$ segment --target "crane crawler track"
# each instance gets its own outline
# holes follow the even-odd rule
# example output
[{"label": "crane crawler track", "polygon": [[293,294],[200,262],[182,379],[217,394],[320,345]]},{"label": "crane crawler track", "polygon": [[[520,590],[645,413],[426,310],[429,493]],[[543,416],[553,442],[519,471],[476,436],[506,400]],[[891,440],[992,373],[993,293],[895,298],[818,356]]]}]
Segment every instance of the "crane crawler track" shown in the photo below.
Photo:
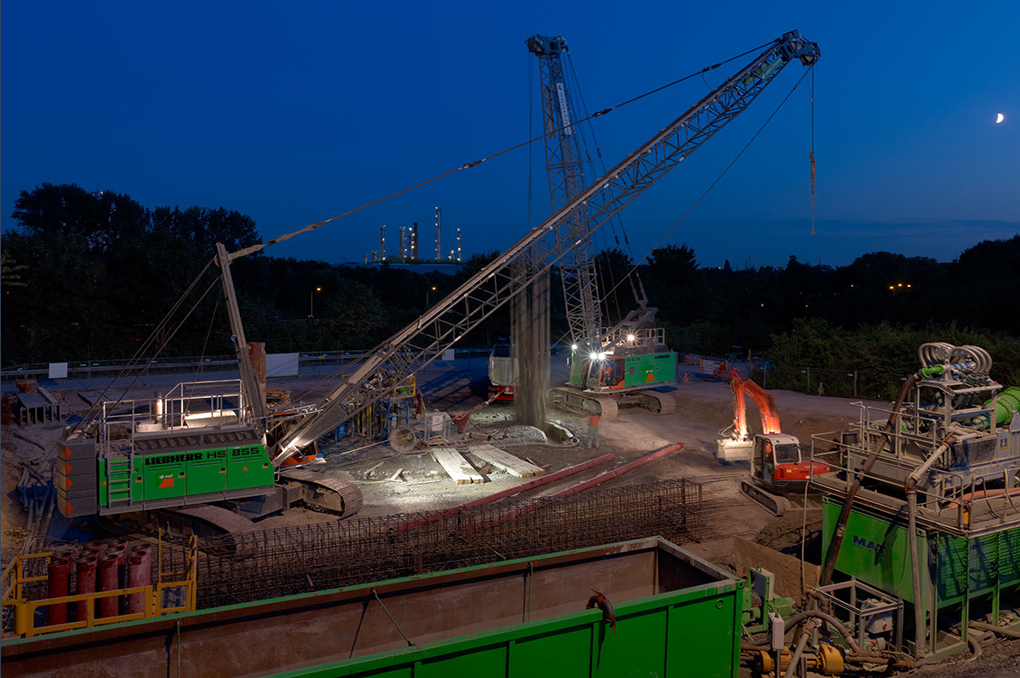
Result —
[{"label": "crane crawler track", "polygon": [[606,420],[615,419],[618,411],[618,405],[614,397],[585,392],[577,388],[565,387],[556,387],[548,390],[548,398],[552,405],[568,411],[586,415],[599,415],[601,419]]},{"label": "crane crawler track", "polygon": [[363,504],[362,492],[356,485],[342,480],[300,468],[281,470],[280,481],[300,489],[302,502],[310,509],[336,514],[343,518],[353,515],[359,511]]}]

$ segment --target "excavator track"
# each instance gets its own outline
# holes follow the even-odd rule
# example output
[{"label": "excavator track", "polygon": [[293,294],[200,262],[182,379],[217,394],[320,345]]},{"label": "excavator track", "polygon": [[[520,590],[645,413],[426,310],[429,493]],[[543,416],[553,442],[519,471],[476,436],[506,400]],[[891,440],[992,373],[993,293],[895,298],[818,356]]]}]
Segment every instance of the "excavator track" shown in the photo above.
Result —
[{"label": "excavator track", "polygon": [[301,468],[281,470],[280,475],[281,482],[300,490],[300,499],[308,508],[336,514],[343,518],[353,515],[359,511],[363,504],[362,491],[355,485],[345,481]]},{"label": "excavator track", "polygon": [[752,480],[742,479],[741,481],[740,490],[742,494],[751,499],[777,517],[784,515],[791,507],[790,501],[785,497],[768,492]]}]

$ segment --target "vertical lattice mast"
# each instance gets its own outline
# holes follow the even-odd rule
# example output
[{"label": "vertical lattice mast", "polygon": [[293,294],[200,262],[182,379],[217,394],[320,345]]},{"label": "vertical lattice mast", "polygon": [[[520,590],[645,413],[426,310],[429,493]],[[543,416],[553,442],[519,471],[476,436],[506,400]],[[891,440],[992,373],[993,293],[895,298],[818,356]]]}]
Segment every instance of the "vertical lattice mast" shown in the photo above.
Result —
[{"label": "vertical lattice mast", "polygon": [[[547,172],[553,213],[572,203],[581,193],[585,186],[579,140],[579,131],[573,124],[574,117],[563,70],[562,57],[567,50],[565,38],[536,35],[525,41],[528,47],[538,58],[540,68]],[[559,221],[556,226],[556,241],[563,243],[581,242],[560,261],[567,316],[572,342],[587,355],[601,347],[600,333],[602,318],[595,273],[593,245],[587,224],[582,223],[583,212]]]}]

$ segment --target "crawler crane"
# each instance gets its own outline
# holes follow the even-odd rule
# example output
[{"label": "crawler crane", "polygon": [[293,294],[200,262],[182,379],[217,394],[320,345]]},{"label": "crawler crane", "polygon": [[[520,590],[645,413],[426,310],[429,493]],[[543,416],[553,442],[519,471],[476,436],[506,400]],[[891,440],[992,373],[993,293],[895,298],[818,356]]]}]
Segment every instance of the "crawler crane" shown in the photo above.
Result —
[{"label": "crawler crane", "polygon": [[[348,516],[361,505],[358,489],[287,462],[314,458],[316,441],[380,400],[413,386],[416,373],[435,360],[537,278],[569,258],[576,247],[749,106],[793,59],[811,67],[819,58],[818,47],[793,30],[768,44],[757,56],[557,210],[551,216],[406,327],[361,357],[317,404],[277,413],[267,411],[251,364],[230,277],[230,262],[291,236],[285,236],[228,254],[221,245],[216,258],[223,276],[233,340],[241,369],[241,380],[230,383],[201,382],[179,385],[171,394],[149,401],[103,403],[97,416],[68,430],[61,444],[59,508],[68,517],[165,509],[178,514],[216,514],[198,516],[226,530],[251,529],[250,520],[229,518],[231,508],[256,517],[298,501]],[[633,375],[622,369],[624,382]],[[515,266],[526,259],[530,266]]]}]

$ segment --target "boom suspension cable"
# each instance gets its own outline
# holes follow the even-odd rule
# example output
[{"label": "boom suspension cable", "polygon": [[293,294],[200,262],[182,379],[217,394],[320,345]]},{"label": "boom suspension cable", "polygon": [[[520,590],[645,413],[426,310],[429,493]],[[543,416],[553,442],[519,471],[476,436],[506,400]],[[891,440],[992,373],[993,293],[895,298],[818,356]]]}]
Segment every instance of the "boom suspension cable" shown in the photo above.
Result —
[{"label": "boom suspension cable", "polygon": [[[228,256],[232,260],[261,251],[269,246],[281,243],[299,234],[315,230],[327,224],[364,209],[387,201],[465,170],[476,167],[484,162],[506,154],[559,132],[564,126],[506,148],[497,152],[443,173],[383,197],[374,200],[329,218],[308,225],[296,231],[278,236],[266,242],[238,250]],[[706,71],[713,70],[725,64],[774,44],[779,40],[773,40],[713,65],[700,70],[605,109],[598,111],[584,119],[571,123],[578,124],[609,113],[617,109],[681,83]]]}]

